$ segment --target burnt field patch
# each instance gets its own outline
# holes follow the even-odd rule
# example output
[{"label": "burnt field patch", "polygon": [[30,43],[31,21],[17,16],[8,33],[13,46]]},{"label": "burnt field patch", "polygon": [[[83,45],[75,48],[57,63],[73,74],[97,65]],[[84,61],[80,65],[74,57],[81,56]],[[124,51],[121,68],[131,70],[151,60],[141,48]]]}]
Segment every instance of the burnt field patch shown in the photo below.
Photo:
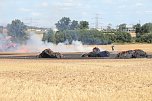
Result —
[{"label": "burnt field patch", "polygon": [[[64,56],[61,58],[39,58],[39,54],[41,53],[0,53],[0,59],[131,59],[131,58],[126,57],[128,58],[125,57],[128,55],[123,56],[121,53],[122,57],[118,57],[118,54],[121,54],[117,52],[118,53],[114,52],[110,52],[110,53],[109,57],[83,57],[81,56],[87,53],[77,52],[70,52],[68,53],[60,53]],[[146,58],[152,58],[152,55],[150,54],[148,54]]]}]

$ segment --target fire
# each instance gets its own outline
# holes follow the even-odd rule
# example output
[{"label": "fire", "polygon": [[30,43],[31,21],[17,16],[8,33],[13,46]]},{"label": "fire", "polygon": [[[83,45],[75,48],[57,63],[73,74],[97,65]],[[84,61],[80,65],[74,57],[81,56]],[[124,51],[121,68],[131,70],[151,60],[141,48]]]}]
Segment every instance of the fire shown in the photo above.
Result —
[{"label": "fire", "polygon": [[17,46],[15,42],[14,44],[11,40],[11,38],[13,37],[9,36],[4,37],[6,36],[0,36],[0,43],[1,41],[0,46],[0,51],[5,52],[3,51],[8,51],[16,47]]},{"label": "fire", "polygon": [[21,46],[16,52],[23,53],[27,53],[31,51],[25,46]]}]

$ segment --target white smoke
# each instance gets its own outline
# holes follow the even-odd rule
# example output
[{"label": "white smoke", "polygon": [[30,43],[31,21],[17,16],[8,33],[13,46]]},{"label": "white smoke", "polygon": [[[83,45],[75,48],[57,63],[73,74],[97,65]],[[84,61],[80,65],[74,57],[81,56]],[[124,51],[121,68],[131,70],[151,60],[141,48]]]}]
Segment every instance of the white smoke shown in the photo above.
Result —
[{"label": "white smoke", "polygon": [[59,43],[58,45],[51,43],[45,43],[41,41],[42,39],[40,36],[34,33],[31,33],[31,37],[30,38],[27,42],[26,45],[22,45],[17,47],[16,52],[40,52],[44,50],[45,49],[49,48],[54,51],[57,52],[88,52],[92,51],[92,48],[87,46],[85,46],[81,43],[83,42],[77,41],[73,41],[71,45],[68,45],[68,41],[66,41],[63,43]]},{"label": "white smoke", "polygon": [[[18,43],[13,43],[11,40],[11,36],[3,35],[5,34],[0,34],[0,52],[11,52],[24,53],[28,53],[41,52],[45,49],[50,48],[52,51],[57,52],[90,52],[92,51],[92,47],[90,47],[87,45],[83,45],[81,41],[72,41],[72,45],[71,43],[70,45],[67,39],[65,42],[57,44],[58,45],[51,43],[45,42],[45,44],[42,40],[42,36],[39,35],[34,33],[30,33],[30,35],[31,35],[29,40],[27,40],[27,43],[23,45],[17,44]],[[103,50],[99,49],[101,50],[99,51],[105,51]]]}]

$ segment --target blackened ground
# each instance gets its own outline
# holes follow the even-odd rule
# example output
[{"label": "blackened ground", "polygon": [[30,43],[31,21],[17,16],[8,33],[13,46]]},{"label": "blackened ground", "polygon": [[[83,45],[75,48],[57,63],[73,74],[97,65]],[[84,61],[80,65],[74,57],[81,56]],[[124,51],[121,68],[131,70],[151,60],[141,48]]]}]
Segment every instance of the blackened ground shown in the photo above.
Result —
[{"label": "blackened ground", "polygon": [[[0,59],[42,59],[44,58],[40,58],[37,56],[41,53],[0,53]],[[63,54],[63,58],[61,59],[116,59],[116,57],[118,53],[119,52],[110,52],[110,56],[108,57],[92,57],[94,58],[90,57],[81,57],[83,53],[84,54],[86,53],[78,52],[74,52],[76,53],[72,52],[70,53],[61,53]],[[149,54],[147,58],[152,58],[152,53],[151,55]],[[49,59],[51,59],[50,57]]]}]

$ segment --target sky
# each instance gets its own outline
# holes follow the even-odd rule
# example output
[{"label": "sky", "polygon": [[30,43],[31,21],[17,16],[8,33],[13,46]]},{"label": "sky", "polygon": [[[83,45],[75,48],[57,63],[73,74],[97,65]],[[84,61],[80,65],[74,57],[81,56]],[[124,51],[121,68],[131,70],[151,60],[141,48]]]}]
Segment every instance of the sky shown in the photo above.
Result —
[{"label": "sky", "polygon": [[126,23],[129,25],[135,24],[139,22],[139,20],[142,24],[148,22],[152,22],[152,0],[0,0],[0,25],[7,25],[7,23],[11,23],[11,21],[15,19],[19,19],[28,25],[32,25],[36,26],[52,28],[56,26],[54,25],[57,21],[63,17],[70,17],[71,20],[79,20],[77,21],[85,20],[89,21],[90,25],[90,27],[94,27],[96,22],[96,15],[98,15],[99,21],[99,27],[104,26],[102,27],[109,25],[107,24],[112,24],[113,27],[122,23]]}]

